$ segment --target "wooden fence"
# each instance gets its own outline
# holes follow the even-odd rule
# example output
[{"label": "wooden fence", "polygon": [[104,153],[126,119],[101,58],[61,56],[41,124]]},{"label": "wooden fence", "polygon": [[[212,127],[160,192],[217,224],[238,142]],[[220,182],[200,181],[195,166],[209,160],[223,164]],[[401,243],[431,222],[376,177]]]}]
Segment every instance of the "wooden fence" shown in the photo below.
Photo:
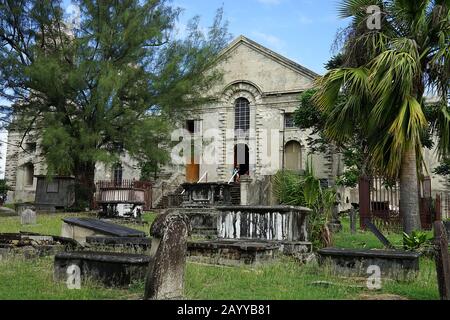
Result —
[{"label": "wooden fence", "polygon": [[95,198],[98,206],[98,203],[110,201],[115,202],[144,202],[144,211],[148,211],[152,209],[152,183],[146,181],[128,180],[115,181],[111,180],[104,180],[96,182],[96,196]]},{"label": "wooden fence", "polygon": [[[388,182],[384,179],[380,177],[373,177],[371,178],[361,178],[359,184],[360,214],[360,223],[361,229],[366,230],[365,220],[368,219],[379,227],[391,229],[395,231],[402,231],[403,218],[400,211],[400,189],[398,181],[392,182]],[[421,224],[423,229],[430,230],[432,226],[435,207],[431,194],[431,179],[427,177],[420,182],[419,191],[419,204]]]}]

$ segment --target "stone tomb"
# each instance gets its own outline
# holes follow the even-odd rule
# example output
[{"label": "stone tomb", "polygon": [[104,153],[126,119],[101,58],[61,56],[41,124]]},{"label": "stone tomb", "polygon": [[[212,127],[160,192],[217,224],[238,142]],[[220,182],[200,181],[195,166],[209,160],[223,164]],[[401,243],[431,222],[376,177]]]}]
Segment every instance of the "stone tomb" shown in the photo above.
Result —
[{"label": "stone tomb", "polygon": [[[79,282],[91,279],[100,282],[109,287],[125,287],[136,281],[142,281],[146,278],[145,299],[153,300],[181,298],[183,296],[186,255],[187,248],[186,244],[190,229],[190,225],[187,217],[178,213],[166,213],[157,217],[150,230],[152,237],[151,250],[148,255],[119,253],[113,252],[100,252],[80,251],[59,253],[55,256],[54,265],[54,281],[64,281],[72,283],[74,268],[79,276]],[[144,241],[130,238],[116,238],[121,240],[110,239],[103,237],[103,239],[96,239],[100,243],[110,244],[111,240],[115,244],[132,243],[141,245]],[[88,238],[89,242],[95,241],[93,238]]]},{"label": "stone tomb", "polygon": [[183,200],[182,207],[211,207],[225,205],[230,205],[232,200],[231,195],[231,191],[232,187],[230,184],[222,183],[198,183],[194,184],[190,183],[186,183],[181,186],[184,188]]},{"label": "stone tomb", "polygon": [[308,241],[308,235],[306,226],[307,215],[311,210],[302,207],[282,206],[273,206],[269,207],[263,206],[236,206],[232,207],[220,207],[216,209],[219,210],[218,233],[219,239],[256,239],[274,241]]},{"label": "stone tomb", "polygon": [[305,242],[293,242],[246,240],[230,240],[220,239],[222,240],[198,241],[192,241],[188,243],[188,256],[190,261],[193,262],[216,265],[235,266],[240,266],[249,265],[256,266],[272,262],[283,254],[300,255],[312,252],[312,244]]},{"label": "stone tomb", "polygon": [[220,183],[186,183],[182,185],[184,189],[183,202],[180,208],[171,210],[171,212],[179,212],[187,216],[190,221],[192,234],[197,237],[210,238],[217,238],[217,217],[219,216],[219,212],[216,207],[231,205],[231,191],[232,187],[230,184]]},{"label": "stone tomb", "polygon": [[87,237],[97,236],[130,237],[134,237],[138,238],[146,236],[144,232],[101,220],[89,218],[63,218],[62,233],[62,237],[72,238],[84,246],[87,242]]},{"label": "stone tomb", "polygon": [[72,250],[78,247],[78,243],[72,239],[65,238],[61,237],[44,235],[32,233],[7,233],[5,234],[0,234],[0,259],[4,259],[16,256],[23,256],[26,258],[31,258],[48,256],[53,255],[61,251]]},{"label": "stone tomb", "polygon": [[90,249],[102,251],[112,251],[116,252],[137,253],[144,254],[150,251],[151,245],[151,239],[146,237],[124,237],[102,236],[91,236],[86,238],[86,242]]},{"label": "stone tomb", "polygon": [[308,242],[307,219],[310,210],[306,208],[286,206],[274,206],[270,207],[256,206],[236,206],[234,207],[217,207],[218,215],[217,223],[218,237],[214,240],[190,241],[188,245],[190,261],[231,266],[240,265],[256,265],[268,262],[282,254],[293,255],[299,257],[308,254],[312,251],[312,244]]},{"label": "stone tomb", "polygon": [[330,263],[336,272],[341,275],[363,277],[368,277],[367,269],[371,266],[379,266],[381,273],[381,279],[409,280],[415,278],[419,270],[419,253],[396,250],[370,250],[352,249],[330,248],[326,248],[318,251],[320,264]]},{"label": "stone tomb", "polygon": [[68,277],[69,268],[75,266],[79,268],[81,280],[92,279],[100,282],[109,287],[126,287],[135,281],[144,280],[151,257],[143,255],[120,253],[104,252],[77,251],[73,252],[65,252],[59,253],[55,256],[54,265],[54,277],[55,281],[67,281]]}]

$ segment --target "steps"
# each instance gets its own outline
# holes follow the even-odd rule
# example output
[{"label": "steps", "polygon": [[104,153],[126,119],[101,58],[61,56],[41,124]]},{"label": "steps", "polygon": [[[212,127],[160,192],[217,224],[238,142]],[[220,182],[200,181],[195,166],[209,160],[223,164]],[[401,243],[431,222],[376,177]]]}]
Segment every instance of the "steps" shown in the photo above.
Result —
[{"label": "steps", "polygon": [[176,207],[180,205],[181,205],[182,200],[182,196],[183,188],[180,184],[175,190],[175,191],[169,194],[163,196],[158,204],[157,203],[156,209],[160,210],[169,208],[170,201],[169,198],[172,197],[176,197],[177,199],[172,201],[176,203],[172,205],[172,207]]},{"label": "steps", "polygon": [[234,183],[233,185],[232,183],[231,194],[232,204],[235,205],[240,205],[241,203],[241,197],[240,188],[240,184],[236,183]]}]

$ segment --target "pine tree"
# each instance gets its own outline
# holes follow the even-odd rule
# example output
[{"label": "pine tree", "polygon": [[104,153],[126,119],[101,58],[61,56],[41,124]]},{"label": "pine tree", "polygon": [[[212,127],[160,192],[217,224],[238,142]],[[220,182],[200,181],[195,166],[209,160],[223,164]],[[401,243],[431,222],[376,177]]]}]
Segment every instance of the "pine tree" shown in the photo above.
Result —
[{"label": "pine tree", "polygon": [[170,129],[186,109],[203,104],[211,98],[204,94],[222,77],[219,71],[210,71],[219,53],[229,41],[226,24],[222,20],[222,10],[218,11],[216,18],[208,33],[204,34],[199,26],[199,18],[192,18],[184,38],[178,37],[175,32],[180,10],[171,6],[166,0],[123,0],[107,1],[79,0],[75,2],[80,14],[77,23],[68,25],[61,0],[32,0],[16,1],[0,0],[0,96],[13,102],[12,112],[15,122],[10,128],[28,134],[35,134],[40,144],[48,169],[48,174],[74,175],[77,183],[77,200],[90,202],[95,189],[94,182],[95,164],[99,162],[108,163],[116,162],[120,154],[125,151],[143,163],[160,163],[168,158],[161,144],[167,140]]}]

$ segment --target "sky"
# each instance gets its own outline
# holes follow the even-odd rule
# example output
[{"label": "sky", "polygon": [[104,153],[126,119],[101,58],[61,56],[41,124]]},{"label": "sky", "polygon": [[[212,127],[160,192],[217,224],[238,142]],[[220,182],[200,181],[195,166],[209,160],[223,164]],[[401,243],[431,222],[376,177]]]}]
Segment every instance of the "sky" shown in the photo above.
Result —
[{"label": "sky", "polygon": [[[243,35],[296,62],[320,74],[324,74],[324,65],[333,54],[332,48],[337,31],[347,25],[347,21],[339,19],[337,15],[338,0],[173,0],[172,4],[183,9],[178,26],[178,31],[181,35],[190,18],[199,15],[202,29],[209,27],[212,23],[218,8],[223,7],[225,20],[229,22],[229,31],[234,38]],[[0,178],[3,178],[5,162],[6,146],[4,142],[0,148]],[[0,132],[0,141],[6,141],[8,135],[4,132]],[[70,12],[71,0],[64,0],[64,4]]]},{"label": "sky", "polygon": [[217,9],[223,6],[225,18],[229,23],[229,31],[235,37],[243,35],[296,62],[320,74],[324,73],[324,65],[332,55],[333,43],[338,30],[346,26],[348,22],[339,18],[337,14],[338,0],[174,0],[173,3],[184,10],[180,21],[181,29],[192,16],[200,15],[202,27],[210,26]]}]

